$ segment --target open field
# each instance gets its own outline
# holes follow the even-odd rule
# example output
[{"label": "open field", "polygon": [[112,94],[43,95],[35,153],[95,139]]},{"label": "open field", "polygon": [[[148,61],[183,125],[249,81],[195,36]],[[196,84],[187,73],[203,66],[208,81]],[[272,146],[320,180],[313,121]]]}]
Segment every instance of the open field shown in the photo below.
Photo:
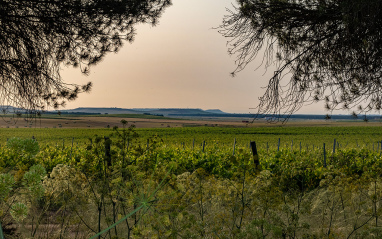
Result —
[{"label": "open field", "polygon": [[[218,144],[222,147],[232,147],[235,140],[237,146],[242,147],[248,147],[250,141],[256,141],[259,148],[263,148],[276,149],[280,138],[280,148],[292,148],[296,149],[300,147],[304,148],[322,147],[324,142],[327,146],[333,144],[333,140],[336,139],[338,146],[345,148],[364,147],[371,149],[375,149],[380,148],[380,143],[382,139],[382,127],[377,123],[341,123],[335,122],[331,124],[318,122],[307,127],[304,122],[298,123],[295,122],[287,125],[273,124],[254,124],[249,127],[243,127],[224,125],[224,127],[209,126],[179,127],[136,128],[136,131],[139,135],[139,142],[143,144],[150,138],[156,136],[165,144],[169,146],[181,147],[201,147],[204,141],[209,148],[212,145]],[[112,123],[110,128],[98,128],[94,127],[76,128],[65,127],[65,123],[61,128],[57,127],[43,128],[38,127],[16,128],[0,128],[0,144],[4,144],[8,139],[13,137],[28,138],[34,138],[43,145],[47,144],[52,145],[67,145],[82,146],[89,143],[89,139],[97,135],[102,137],[109,136],[114,132]],[[122,130],[122,125],[117,118],[115,124]],[[152,124],[152,119],[146,124]],[[127,124],[128,127],[135,122]],[[267,127],[260,127],[264,125]]]},{"label": "open field", "polygon": [[245,124],[240,121],[221,121],[215,120],[211,121],[207,120],[193,120],[173,119],[161,117],[152,119],[150,118],[132,118],[117,116],[113,117],[86,116],[82,117],[64,117],[44,118],[27,121],[23,119],[18,119],[17,121],[13,121],[6,119],[0,122],[0,127],[5,128],[7,127],[12,128],[103,128],[117,126],[121,127],[120,119],[125,119],[130,123],[135,124],[137,128],[160,128],[173,127],[194,126],[209,125],[232,126],[245,126]]},{"label": "open field", "polygon": [[88,143],[90,138],[96,135],[102,136],[109,136],[113,131],[113,126],[124,127],[121,123],[122,118],[128,122],[127,126],[134,125],[140,136],[141,143],[154,136],[158,136],[165,144],[186,147],[201,146],[204,140],[209,146],[212,142],[227,146],[236,141],[237,146],[246,146],[251,141],[256,141],[260,147],[276,148],[280,137],[280,148],[298,147],[301,141],[301,147],[321,146],[325,142],[328,146],[335,139],[344,147],[358,147],[363,146],[376,149],[382,139],[382,123],[378,122],[348,121],[302,120],[290,120],[287,124],[275,123],[269,123],[263,120],[257,120],[252,123],[243,123],[241,118],[224,118],[186,119],[176,119],[139,115],[143,118],[125,118],[132,115],[64,116],[48,115],[28,122],[21,118],[15,121],[8,118],[0,119],[0,144],[5,143],[10,138],[15,137],[28,138],[35,137],[41,144],[61,145],[78,144],[82,145]]},{"label": "open field", "polygon": [[286,124],[276,123],[270,123],[264,120],[256,120],[252,123],[252,119],[242,118],[197,118],[191,119],[175,118],[171,118],[155,116],[134,115],[109,115],[87,116],[67,116],[49,115],[43,117],[29,120],[18,118],[3,117],[0,121],[0,128],[103,128],[116,126],[120,127],[123,125],[119,122],[123,119],[134,125],[138,128],[158,128],[181,127],[203,126],[236,127],[298,127],[321,126],[325,127],[334,126],[382,126],[382,122],[345,121],[307,120],[299,120],[291,119]]},{"label": "open field", "polygon": [[[291,121],[286,125],[257,122],[247,125],[236,119],[225,120],[145,119],[112,117],[73,117],[41,119],[29,125],[16,127],[7,124],[0,128],[0,201],[0,221],[7,238],[98,238],[97,233],[108,228],[101,238],[281,238],[382,238],[382,130],[381,123],[310,121]],[[254,156],[249,144],[251,140],[256,142],[258,154]],[[124,129],[120,122],[122,118],[130,122]],[[119,126],[118,130],[112,130],[113,126]],[[129,128],[134,123],[139,127]]]}]

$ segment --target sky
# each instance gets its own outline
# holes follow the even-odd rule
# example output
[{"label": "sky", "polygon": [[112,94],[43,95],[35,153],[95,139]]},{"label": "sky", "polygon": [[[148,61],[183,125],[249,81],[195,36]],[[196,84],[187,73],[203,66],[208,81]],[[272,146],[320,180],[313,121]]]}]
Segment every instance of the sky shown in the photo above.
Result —
[{"label": "sky", "polygon": [[[222,22],[223,17],[228,14],[227,9],[233,9],[233,0],[173,0],[173,5],[166,9],[156,26],[142,25],[137,26],[137,34],[133,43],[125,43],[118,53],[111,53],[105,56],[104,60],[91,68],[89,77],[82,75],[79,69],[69,68],[63,68],[61,73],[64,81],[68,83],[84,84],[89,81],[93,82],[93,88],[90,94],[80,94],[78,99],[67,104],[66,109],[71,109],[79,107],[107,107],[130,108],[186,108],[219,109],[231,113],[255,113],[255,108],[273,71],[262,67],[256,70],[261,59],[247,66],[245,70],[233,77],[229,74],[235,69],[235,57],[227,55],[227,40],[216,29]],[[303,107],[298,113],[326,113],[322,104]]]}]

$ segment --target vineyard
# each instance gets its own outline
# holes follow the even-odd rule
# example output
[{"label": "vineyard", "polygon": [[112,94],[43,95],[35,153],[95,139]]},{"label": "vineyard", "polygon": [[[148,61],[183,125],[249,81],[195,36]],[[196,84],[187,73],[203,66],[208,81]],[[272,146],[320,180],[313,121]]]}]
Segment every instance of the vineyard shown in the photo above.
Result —
[{"label": "vineyard", "polygon": [[[269,127],[247,128],[213,127],[185,127],[181,128],[163,128],[141,129],[134,129],[140,136],[135,140],[139,143],[145,143],[148,138],[157,137],[163,140],[165,145],[178,147],[183,145],[187,148],[197,147],[202,145],[203,141],[211,146],[219,144],[221,148],[228,148],[233,146],[235,139],[237,145],[244,147],[248,145],[250,141],[256,141],[263,148],[268,144],[269,149],[277,150],[279,138],[280,140],[280,148],[298,149],[300,142],[303,148],[313,149],[313,146],[318,147],[322,147],[323,143],[327,145],[332,145],[335,138],[341,148],[364,148],[373,149],[377,150],[378,145],[382,140],[382,127]],[[6,143],[8,139],[13,137],[26,138],[35,138],[41,145],[45,145],[65,147],[73,145],[85,145],[89,142],[89,138],[96,135],[103,136],[108,136],[113,133],[113,129],[79,129],[27,128],[23,129],[9,128],[0,128],[0,145]]]},{"label": "vineyard", "polygon": [[[137,129],[125,123],[123,128],[103,129],[0,129],[0,217],[2,238],[265,238],[380,238],[382,234],[382,129],[378,127],[272,127],[252,128],[196,127],[149,129]],[[253,151],[250,142],[255,142],[257,150]]]}]

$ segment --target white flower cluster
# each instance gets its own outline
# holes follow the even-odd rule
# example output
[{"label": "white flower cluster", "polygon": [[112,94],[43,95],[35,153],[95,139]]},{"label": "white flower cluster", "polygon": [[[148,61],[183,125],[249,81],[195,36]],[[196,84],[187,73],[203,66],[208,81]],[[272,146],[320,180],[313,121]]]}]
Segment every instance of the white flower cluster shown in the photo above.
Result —
[{"label": "white flower cluster", "polygon": [[52,196],[56,198],[65,195],[71,197],[76,197],[81,196],[85,193],[86,183],[86,179],[84,175],[76,169],[64,164],[58,164],[53,169],[49,176],[44,178],[43,184],[45,188],[46,194]]}]

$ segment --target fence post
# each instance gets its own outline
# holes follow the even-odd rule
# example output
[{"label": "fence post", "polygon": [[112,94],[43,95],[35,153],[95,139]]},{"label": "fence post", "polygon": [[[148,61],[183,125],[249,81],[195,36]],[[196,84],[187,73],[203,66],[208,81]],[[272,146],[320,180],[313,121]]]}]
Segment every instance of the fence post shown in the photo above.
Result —
[{"label": "fence post", "polygon": [[107,162],[107,165],[110,166],[111,166],[111,151],[110,153],[111,146],[111,141],[108,136],[107,138],[106,136],[104,137],[105,143],[104,142],[105,150],[105,158]]},{"label": "fence post", "polygon": [[302,149],[301,141],[300,142],[300,154]]},{"label": "fence post", "polygon": [[194,150],[195,140],[195,138],[193,138],[192,150]]},{"label": "fence post", "polygon": [[257,167],[259,164],[259,159],[257,150],[256,143],[255,141],[251,141],[250,143],[252,151],[254,162],[254,163]]},{"label": "fence post", "polygon": [[335,153],[336,143],[336,139],[334,139],[333,148],[333,156]]},{"label": "fence post", "polygon": [[278,140],[278,147],[277,151],[279,151],[280,147],[280,137]]},{"label": "fence post", "polygon": [[233,156],[235,153],[236,139],[235,137],[233,147]]},{"label": "fence post", "polygon": [[73,147],[74,137],[72,138],[72,142],[71,149],[70,158],[72,158],[72,151]]},{"label": "fence post", "polygon": [[205,141],[203,141],[202,150],[202,152],[204,152],[205,146]]},{"label": "fence post", "polygon": [[326,169],[326,156],[325,143],[323,145],[324,161],[324,166]]}]

